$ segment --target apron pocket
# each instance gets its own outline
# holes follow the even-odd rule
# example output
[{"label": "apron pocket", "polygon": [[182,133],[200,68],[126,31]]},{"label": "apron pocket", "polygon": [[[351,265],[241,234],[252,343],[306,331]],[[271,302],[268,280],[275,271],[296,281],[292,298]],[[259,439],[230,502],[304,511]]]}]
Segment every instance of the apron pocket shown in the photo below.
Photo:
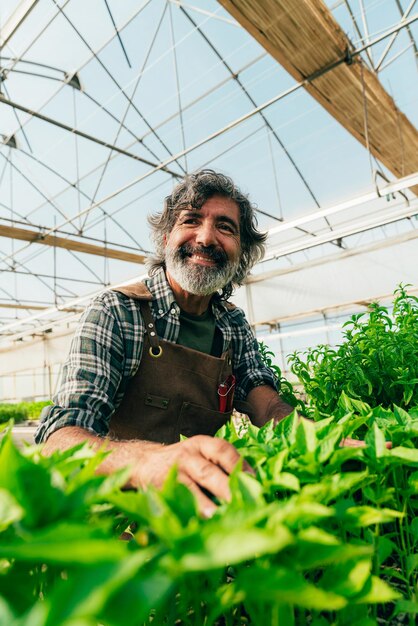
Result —
[{"label": "apron pocket", "polygon": [[189,437],[200,434],[213,436],[231,417],[231,412],[224,412],[214,411],[189,402],[183,402],[178,422],[178,429],[179,435],[183,435]]}]

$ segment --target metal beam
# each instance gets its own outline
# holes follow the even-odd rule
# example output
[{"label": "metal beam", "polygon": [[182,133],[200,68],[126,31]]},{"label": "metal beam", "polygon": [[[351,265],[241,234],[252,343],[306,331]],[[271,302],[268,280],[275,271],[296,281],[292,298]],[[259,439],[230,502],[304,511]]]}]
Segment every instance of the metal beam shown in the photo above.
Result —
[{"label": "metal beam", "polygon": [[[152,167],[156,167],[155,163],[103,140],[53,119],[16,102],[10,100],[0,93],[0,103],[2,103],[13,108],[24,112],[31,116],[58,127],[66,131],[98,144],[104,147],[141,162]],[[159,167],[162,170],[179,179],[179,174],[170,169],[165,166]]]},{"label": "metal beam", "polygon": [[[382,64],[393,45],[399,33],[394,33],[389,41],[386,46],[379,60],[375,65],[375,71],[378,72],[381,68]],[[405,20],[414,7],[416,0],[412,0],[410,4],[403,14],[400,20]]]},{"label": "metal beam", "polygon": [[4,237],[21,240],[48,246],[61,248],[73,251],[126,261],[143,265],[148,260],[146,256],[138,254],[91,244],[70,239],[66,239],[48,234],[43,236],[39,232],[11,226],[0,225],[0,237]]},{"label": "metal beam", "polygon": [[[327,74],[334,71],[341,66],[346,64],[346,54],[337,59],[329,65],[325,67],[304,79],[245,114],[234,120],[222,128],[216,131],[161,163],[157,166],[132,180],[79,212],[69,220],[66,221],[49,230],[45,235],[49,235],[59,230],[68,223],[83,215],[90,213],[91,211],[112,199],[121,193],[129,189],[183,156],[193,151],[241,124],[263,110],[274,104],[300,89],[321,80]],[[401,26],[394,27],[380,35],[368,45],[373,45],[381,41],[395,32],[404,26],[418,19],[418,15],[414,15]],[[356,57],[369,46],[366,45],[361,48],[353,51],[351,54],[352,58]],[[4,262],[13,255],[11,255],[1,260]],[[416,187],[411,187],[415,194]],[[22,252],[27,246],[17,251]]]},{"label": "metal beam", "polygon": [[361,205],[378,199],[382,197],[389,196],[398,192],[418,186],[418,170],[410,175],[394,181],[389,182],[380,188],[376,185],[374,190],[347,200],[318,210],[291,220],[283,222],[279,225],[268,230],[268,235],[271,236],[297,227],[314,221],[322,217],[332,215]]},{"label": "metal beam", "polygon": [[[353,224],[318,236],[314,239],[308,238],[297,240],[288,244],[283,244],[275,249],[268,250],[266,255],[264,261],[275,259],[312,248],[323,244],[330,243],[334,240],[341,239],[363,232],[417,215],[418,211],[418,205],[415,198],[414,202],[402,208],[389,211],[382,211],[373,219],[368,219],[361,221],[357,221]],[[418,230],[414,230],[412,235],[417,236]]]},{"label": "metal beam", "polygon": [[39,0],[22,0],[18,5],[13,13],[9,17],[0,31],[0,49],[6,45],[37,3]]},{"label": "metal beam", "polygon": [[[253,284],[270,280],[277,277],[286,275],[332,263],[348,258],[352,257],[408,242],[418,237],[418,230],[411,230],[409,232],[369,244],[369,243],[359,247],[347,249],[341,252],[315,258],[284,268],[278,268],[261,273],[248,276],[243,284]],[[284,321],[288,319],[293,319],[293,315],[287,318],[276,318],[280,321]]]}]

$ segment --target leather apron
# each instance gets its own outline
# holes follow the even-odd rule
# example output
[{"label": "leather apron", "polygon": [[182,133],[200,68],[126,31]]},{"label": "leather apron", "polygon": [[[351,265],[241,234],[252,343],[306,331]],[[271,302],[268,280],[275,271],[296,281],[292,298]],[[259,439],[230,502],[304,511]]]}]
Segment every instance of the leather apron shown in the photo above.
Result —
[{"label": "leather apron", "polygon": [[231,351],[226,352],[219,358],[170,342],[158,338],[150,306],[151,294],[143,283],[116,290],[138,300],[146,328],[142,358],[137,372],[129,381],[122,401],[111,418],[109,436],[118,439],[141,439],[169,444],[179,441],[180,435],[191,436],[199,434],[214,435],[219,428],[229,420],[232,410],[224,412],[219,411],[219,401],[218,388],[232,373],[232,356]]}]

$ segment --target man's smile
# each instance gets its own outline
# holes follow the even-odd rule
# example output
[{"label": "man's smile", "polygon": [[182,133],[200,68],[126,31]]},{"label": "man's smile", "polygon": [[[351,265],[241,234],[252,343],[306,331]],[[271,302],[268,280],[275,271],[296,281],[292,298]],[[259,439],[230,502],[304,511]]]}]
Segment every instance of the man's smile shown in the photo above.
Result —
[{"label": "man's smile", "polygon": [[178,253],[182,259],[194,264],[209,267],[223,267],[227,261],[227,257],[224,251],[213,247],[193,246],[187,243],[185,243],[178,248]]},{"label": "man's smile", "polygon": [[218,265],[218,263],[210,256],[198,254],[192,254],[188,256],[189,260],[194,263],[203,265],[212,266]]}]

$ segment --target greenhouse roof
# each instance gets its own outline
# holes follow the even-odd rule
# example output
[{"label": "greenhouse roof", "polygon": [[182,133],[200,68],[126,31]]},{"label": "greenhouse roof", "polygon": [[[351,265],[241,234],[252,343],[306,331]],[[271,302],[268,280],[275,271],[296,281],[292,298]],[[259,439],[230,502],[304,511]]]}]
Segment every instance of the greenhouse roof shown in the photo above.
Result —
[{"label": "greenhouse roof", "polygon": [[253,324],[274,326],[282,321],[387,297],[400,282],[418,284],[417,232],[416,225],[418,177],[418,3],[398,0],[305,1],[277,0],[255,3],[247,1],[107,0],[3,0],[0,12],[0,317],[2,345],[30,339],[64,323],[71,324],[93,294],[109,286],[147,274],[145,262],[152,250],[146,215],[161,208],[163,198],[184,174],[206,166],[230,174],[257,205],[259,226],[269,232],[266,256],[233,299],[244,308]]}]

